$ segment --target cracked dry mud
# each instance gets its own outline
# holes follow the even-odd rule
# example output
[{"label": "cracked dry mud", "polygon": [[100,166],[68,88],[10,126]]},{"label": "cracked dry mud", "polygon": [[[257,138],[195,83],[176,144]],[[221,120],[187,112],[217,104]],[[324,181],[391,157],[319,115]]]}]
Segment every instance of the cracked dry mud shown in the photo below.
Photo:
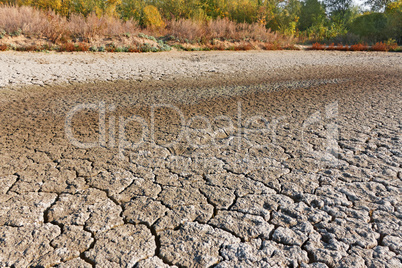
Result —
[{"label": "cracked dry mud", "polygon": [[[307,52],[271,53],[252,52],[235,55],[233,64],[248,65],[244,72],[180,75],[162,80],[120,80],[112,82],[77,83],[69,85],[7,87],[0,90],[0,201],[0,267],[319,267],[402,267],[402,103],[401,56],[397,54],[371,53],[331,53],[327,56],[345,58],[345,64],[331,62],[311,64],[325,54]],[[68,111],[81,104],[93,104],[99,109],[78,111],[72,118],[71,126],[73,137],[66,135],[65,124]],[[273,54],[278,65],[292,57],[306,64],[294,68],[288,62],[285,68],[262,68],[270,59]],[[180,55],[180,62],[192,61],[194,56],[201,55],[198,61],[214,65],[214,53]],[[91,148],[78,148],[70,142],[72,138],[81,143],[100,142]],[[104,104],[105,114],[98,115]],[[178,61],[177,56],[173,55],[171,61]],[[126,143],[121,139],[124,131]]]}]

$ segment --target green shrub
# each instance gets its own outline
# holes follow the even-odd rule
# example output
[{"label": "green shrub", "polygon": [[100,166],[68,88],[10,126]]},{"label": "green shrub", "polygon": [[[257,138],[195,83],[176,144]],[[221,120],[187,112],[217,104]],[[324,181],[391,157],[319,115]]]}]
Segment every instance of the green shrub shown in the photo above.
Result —
[{"label": "green shrub", "polygon": [[140,51],[143,52],[151,52],[153,48],[150,44],[146,43],[145,43],[140,47]]}]

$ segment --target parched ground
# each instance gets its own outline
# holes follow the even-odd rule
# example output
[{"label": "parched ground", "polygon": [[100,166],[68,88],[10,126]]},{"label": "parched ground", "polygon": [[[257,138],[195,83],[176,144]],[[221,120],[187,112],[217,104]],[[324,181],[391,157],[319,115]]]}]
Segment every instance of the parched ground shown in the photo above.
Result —
[{"label": "parched ground", "polygon": [[394,53],[365,53],[285,51],[281,52],[235,52],[136,54],[81,54],[1,53],[0,59],[0,267],[328,267],[402,267],[402,56]]}]

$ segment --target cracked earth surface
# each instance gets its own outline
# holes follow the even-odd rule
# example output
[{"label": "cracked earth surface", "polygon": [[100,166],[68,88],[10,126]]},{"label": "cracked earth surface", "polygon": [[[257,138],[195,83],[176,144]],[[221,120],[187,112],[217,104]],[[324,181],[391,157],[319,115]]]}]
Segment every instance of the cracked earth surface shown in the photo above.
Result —
[{"label": "cracked earth surface", "polygon": [[[402,267],[402,103],[401,56],[397,54],[371,53],[328,54],[346,58],[349,62],[312,64],[317,54],[292,52],[275,58],[278,65],[292,57],[306,58],[305,65],[275,69],[262,68],[271,54],[251,53],[235,54],[238,66],[247,65],[244,72],[236,72],[181,75],[164,79],[103,81],[67,85],[29,86],[1,89],[0,94],[0,208],[0,267],[368,267]],[[72,138],[66,134],[66,119],[73,108],[88,103],[95,105],[95,110],[80,110],[71,119]],[[179,60],[192,62],[195,55],[201,63],[207,59],[213,64],[213,54],[189,54]],[[72,144],[71,139],[83,144],[94,143],[91,148],[80,148]],[[256,68],[249,67],[254,60]]]}]

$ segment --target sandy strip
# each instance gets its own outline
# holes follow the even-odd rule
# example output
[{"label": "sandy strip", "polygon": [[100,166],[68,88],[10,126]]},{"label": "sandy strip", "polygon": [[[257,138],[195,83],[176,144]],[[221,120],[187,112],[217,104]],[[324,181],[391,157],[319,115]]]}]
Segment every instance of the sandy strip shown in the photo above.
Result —
[{"label": "sandy strip", "polygon": [[0,87],[24,85],[43,85],[98,81],[133,80],[141,81],[146,80],[167,80],[179,78],[194,78],[215,74],[224,75],[253,74],[257,73],[269,75],[273,72],[290,69],[292,71],[311,66],[318,67],[322,66],[338,68],[352,66],[356,68],[363,66],[374,70],[379,69],[402,69],[401,55],[396,53],[377,53],[365,52],[361,53],[347,52],[287,51],[264,52],[266,51],[228,52],[176,52],[136,54],[128,53],[30,53],[4,52],[0,53]]}]

